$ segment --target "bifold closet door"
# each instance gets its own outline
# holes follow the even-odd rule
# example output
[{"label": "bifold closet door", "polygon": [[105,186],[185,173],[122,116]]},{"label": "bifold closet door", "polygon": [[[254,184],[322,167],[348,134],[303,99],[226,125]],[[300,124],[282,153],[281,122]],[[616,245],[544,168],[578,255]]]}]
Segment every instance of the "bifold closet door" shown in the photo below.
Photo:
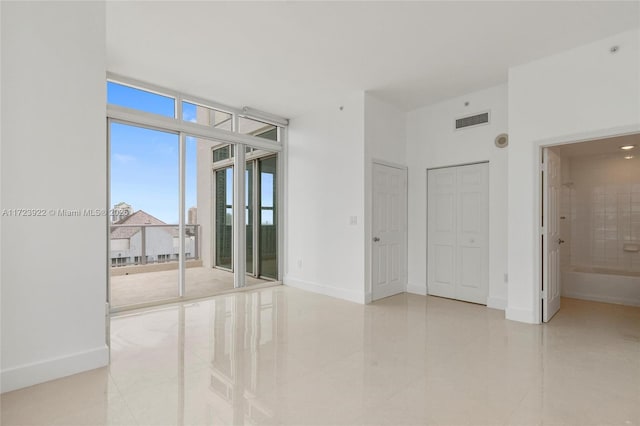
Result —
[{"label": "bifold closet door", "polygon": [[428,170],[428,186],[427,285],[429,294],[476,303],[486,304],[488,289],[488,163]]}]

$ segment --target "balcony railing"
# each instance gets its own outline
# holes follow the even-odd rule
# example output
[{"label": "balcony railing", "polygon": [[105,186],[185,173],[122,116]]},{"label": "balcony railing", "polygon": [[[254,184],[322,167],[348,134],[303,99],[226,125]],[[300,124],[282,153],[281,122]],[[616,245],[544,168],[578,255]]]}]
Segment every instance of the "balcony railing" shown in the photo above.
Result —
[{"label": "balcony railing", "polygon": [[[110,255],[112,267],[154,264],[158,263],[177,262],[180,257],[180,245],[179,226],[172,224],[162,224],[158,225],[146,224],[144,225],[110,225],[110,236],[111,244]],[[201,249],[200,225],[196,224],[185,225],[185,260],[198,260]]]}]

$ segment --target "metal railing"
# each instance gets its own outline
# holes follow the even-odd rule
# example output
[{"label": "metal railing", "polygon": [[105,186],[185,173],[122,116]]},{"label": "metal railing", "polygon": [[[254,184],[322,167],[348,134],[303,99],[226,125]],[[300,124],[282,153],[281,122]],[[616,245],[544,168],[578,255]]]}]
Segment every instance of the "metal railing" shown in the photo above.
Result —
[{"label": "metal railing", "polygon": [[[159,263],[176,262],[180,259],[179,240],[179,225],[169,224],[120,225],[112,224],[110,228],[110,236],[111,244],[110,255],[112,267],[136,265],[145,265],[151,263]],[[201,229],[200,224],[186,224],[185,229],[185,259],[190,260],[198,260],[200,255]]]}]

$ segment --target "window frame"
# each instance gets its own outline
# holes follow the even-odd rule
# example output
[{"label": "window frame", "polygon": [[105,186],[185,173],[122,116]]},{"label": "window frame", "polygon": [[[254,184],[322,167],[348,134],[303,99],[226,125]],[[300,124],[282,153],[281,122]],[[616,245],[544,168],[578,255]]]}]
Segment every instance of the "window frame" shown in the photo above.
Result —
[{"label": "window frame", "polygon": [[[107,135],[107,148],[110,153],[110,123],[114,122],[166,132],[179,134],[179,229],[180,253],[184,253],[187,223],[185,209],[186,177],[186,138],[190,137],[207,139],[222,144],[234,145],[234,152],[242,150],[241,161],[244,170],[246,146],[254,149],[247,154],[247,159],[256,158],[255,154],[265,152],[271,155],[279,154],[277,162],[279,171],[277,186],[279,194],[283,194],[278,201],[278,223],[285,224],[284,198],[285,194],[286,162],[282,154],[285,150],[288,132],[288,120],[277,116],[247,108],[238,109],[212,101],[113,73],[107,71],[105,83],[111,82],[175,99],[175,118],[106,103]],[[232,132],[211,126],[190,122],[183,120],[182,101],[232,114]],[[278,141],[238,133],[238,120],[240,116],[276,126],[278,134]],[[185,282],[186,256],[179,256],[179,294],[177,298],[148,303],[149,306],[185,300]],[[278,275],[277,282],[282,282],[284,267],[284,226],[279,226],[278,231]],[[244,185],[234,185],[234,200],[244,200]],[[108,276],[107,303],[111,301],[111,264],[107,269]],[[234,287],[245,287],[244,272],[239,279],[234,272]],[[110,160],[108,155],[107,164],[107,181],[110,182]],[[107,252],[110,253],[109,226],[107,222]],[[239,241],[233,242],[245,250],[245,243],[241,237]],[[110,187],[107,183],[107,208],[109,208]],[[115,312],[138,307],[134,306],[109,310]],[[232,165],[237,162],[231,157],[227,161]],[[246,262],[243,255],[239,263]]]}]

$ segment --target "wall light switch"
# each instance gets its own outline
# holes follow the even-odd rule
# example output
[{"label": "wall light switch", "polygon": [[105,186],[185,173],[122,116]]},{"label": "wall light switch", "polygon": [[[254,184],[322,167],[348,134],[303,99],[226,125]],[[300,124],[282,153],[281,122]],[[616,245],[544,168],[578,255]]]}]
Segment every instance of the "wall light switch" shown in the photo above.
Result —
[{"label": "wall light switch", "polygon": [[357,225],[357,216],[350,216],[350,225]]}]

